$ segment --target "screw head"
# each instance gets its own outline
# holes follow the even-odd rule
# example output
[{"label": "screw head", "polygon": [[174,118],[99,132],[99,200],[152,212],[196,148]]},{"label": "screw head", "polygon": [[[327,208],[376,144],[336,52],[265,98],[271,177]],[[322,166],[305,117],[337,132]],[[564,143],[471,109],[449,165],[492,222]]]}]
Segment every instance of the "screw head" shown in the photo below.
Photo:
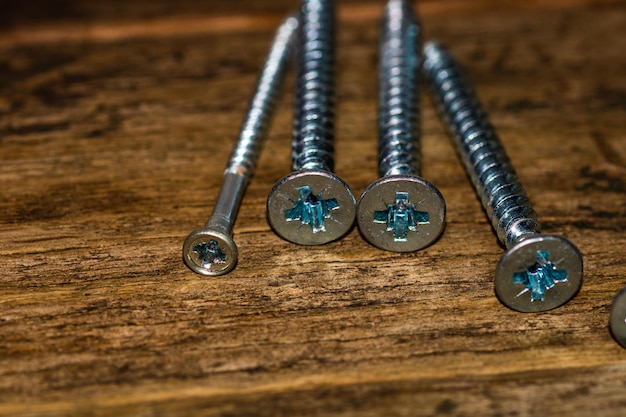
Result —
[{"label": "screw head", "polygon": [[193,271],[206,276],[217,276],[225,274],[229,272],[235,267],[238,257],[238,251],[232,237],[218,231],[207,229],[200,229],[194,231],[187,236],[183,245],[183,259],[186,265]]},{"label": "screw head", "polygon": [[445,200],[437,188],[429,182],[418,176],[406,175],[394,175],[381,177],[365,189],[359,201],[357,209],[357,220],[360,231],[369,242],[380,249],[397,252],[410,252],[419,250],[433,243],[440,235],[444,229],[446,208]]},{"label": "screw head", "polygon": [[354,222],[356,201],[350,188],[345,182],[331,172],[320,170],[302,170],[293,172],[277,182],[269,194],[267,202],[267,214],[270,225],[279,236],[291,242],[302,245],[321,245],[338,239],[346,234],[351,228]]},{"label": "screw head", "polygon": [[496,268],[495,277],[495,291],[498,298],[503,304],[514,310],[522,312],[537,312],[550,310],[565,304],[577,294],[582,284],[583,266],[582,256],[579,250],[568,240],[560,236],[539,234],[525,239],[511,247],[503,254]]},{"label": "screw head", "polygon": [[624,348],[626,348],[626,288],[624,288],[618,292],[614,298],[610,315],[609,325],[611,333],[616,342],[620,344]]}]

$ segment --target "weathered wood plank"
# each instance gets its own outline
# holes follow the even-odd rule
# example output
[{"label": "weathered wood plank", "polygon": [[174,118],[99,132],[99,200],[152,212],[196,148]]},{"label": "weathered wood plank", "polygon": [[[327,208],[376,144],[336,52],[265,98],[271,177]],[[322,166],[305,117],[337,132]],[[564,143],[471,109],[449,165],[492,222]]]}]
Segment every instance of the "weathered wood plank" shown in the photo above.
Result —
[{"label": "weathered wood plank", "polygon": [[[0,43],[0,339],[0,415],[516,415],[621,416],[625,413],[626,352],[611,340],[607,327],[611,296],[625,284],[626,167],[624,51],[626,47],[626,9],[618,2],[507,3],[447,1],[419,4],[426,34],[448,44],[464,63],[536,207],[546,232],[567,235],[585,254],[586,280],[580,294],[565,307],[543,314],[518,314],[503,307],[493,296],[493,271],[502,251],[428,99],[423,100],[423,175],[439,187],[448,202],[447,229],[437,244],[415,254],[386,253],[369,246],[354,229],[345,239],[322,247],[299,247],[280,240],[270,229],[265,218],[265,199],[274,182],[290,170],[291,95],[285,93],[254,179],[246,194],[234,232],[241,256],[236,271],[218,279],[204,279],[188,271],[179,257],[183,238],[207,218],[218,194],[221,174],[275,24],[291,5],[279,1],[258,12],[256,24],[240,30],[236,24],[214,30],[184,28],[187,23],[211,16],[244,16],[226,2],[184,3],[183,12],[168,16],[166,2],[135,3],[116,15],[104,2],[66,3],[68,10],[38,21],[16,12]],[[347,2],[342,11],[339,50],[337,171],[359,194],[376,176],[376,76],[378,3]],[[112,37],[75,35],[84,24],[127,31]],[[24,27],[45,30],[53,26],[59,35],[51,41],[21,36]],[[167,21],[169,33],[155,33]],[[198,5],[200,16],[185,14]]]}]

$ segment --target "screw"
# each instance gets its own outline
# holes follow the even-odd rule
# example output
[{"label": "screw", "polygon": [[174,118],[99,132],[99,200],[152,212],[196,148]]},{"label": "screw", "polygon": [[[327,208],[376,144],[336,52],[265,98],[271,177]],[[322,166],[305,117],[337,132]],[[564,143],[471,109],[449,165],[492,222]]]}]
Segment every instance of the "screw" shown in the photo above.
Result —
[{"label": "screw", "polygon": [[614,338],[622,347],[626,348],[626,288],[622,288],[615,296],[611,309],[609,325],[611,333]]},{"label": "screw", "polygon": [[283,83],[290,58],[293,54],[299,21],[297,17],[288,17],[278,29],[258,80],[256,88],[238,136],[238,140],[232,152],[224,174],[224,181],[214,211],[202,229],[195,230],[187,237],[183,245],[183,258],[188,267],[198,273],[211,276],[226,274],[235,267],[238,257],[237,248],[232,238],[233,225],[245,190],[255,170],[263,140],[266,136],[275,107],[280,88]]},{"label": "screw", "polygon": [[379,93],[379,179],[369,185],[360,198],[357,210],[357,219],[360,231],[369,242],[382,249],[399,252],[415,251],[430,245],[444,229],[446,205],[442,195],[434,185],[419,176],[420,164],[419,131],[419,85],[421,58],[420,49],[420,30],[410,3],[406,0],[390,0],[387,4],[383,20],[380,50]]},{"label": "screw", "polygon": [[320,245],[338,239],[349,231],[354,222],[356,201],[348,185],[333,173],[334,165],[334,31],[334,5],[332,0],[303,0],[301,12],[300,45],[297,69],[296,98],[292,147],[293,172],[279,180],[270,192],[267,202],[268,220],[273,229],[284,239],[302,245]]},{"label": "screw", "polygon": [[424,71],[443,120],[499,239],[507,248],[496,268],[495,281],[495,291],[500,301],[511,309],[524,312],[547,311],[568,302],[579,290],[582,284],[583,263],[581,252],[564,237],[540,234],[541,227],[534,210],[497,135],[469,84],[451,53],[434,42],[425,45]]}]

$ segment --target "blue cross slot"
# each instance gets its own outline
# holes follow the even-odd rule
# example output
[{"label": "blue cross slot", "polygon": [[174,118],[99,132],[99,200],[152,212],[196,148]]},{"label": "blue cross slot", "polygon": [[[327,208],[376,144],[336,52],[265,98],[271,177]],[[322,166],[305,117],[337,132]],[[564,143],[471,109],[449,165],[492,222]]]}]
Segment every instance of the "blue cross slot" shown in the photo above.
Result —
[{"label": "blue cross slot", "polygon": [[198,254],[199,259],[202,261],[202,266],[207,267],[213,264],[222,263],[226,263],[226,254],[222,250],[218,242],[212,239],[207,243],[203,242],[198,244],[194,246],[193,251]]},{"label": "blue cross slot", "polygon": [[554,287],[558,283],[567,282],[567,271],[557,269],[555,264],[549,261],[550,252],[544,251],[537,251],[536,258],[536,262],[532,265],[528,266],[525,271],[515,272],[513,275],[513,283],[518,284],[524,284],[526,291],[531,290],[531,301],[544,301],[546,291]]},{"label": "blue cross slot", "polygon": [[299,195],[299,199],[294,202],[294,207],[284,211],[285,216],[287,221],[293,221],[300,220],[302,225],[306,224],[310,225],[313,233],[325,232],[326,228],[324,219],[331,218],[330,212],[340,207],[335,198],[323,199],[321,194],[314,194],[310,186],[303,186],[298,189]]},{"label": "blue cross slot", "polygon": [[386,210],[374,211],[374,223],[382,223],[386,224],[386,231],[394,231],[394,241],[406,241],[409,230],[417,232],[417,224],[429,224],[429,213],[416,210],[414,204],[409,202],[409,197],[407,192],[395,192],[395,204],[388,204]]}]

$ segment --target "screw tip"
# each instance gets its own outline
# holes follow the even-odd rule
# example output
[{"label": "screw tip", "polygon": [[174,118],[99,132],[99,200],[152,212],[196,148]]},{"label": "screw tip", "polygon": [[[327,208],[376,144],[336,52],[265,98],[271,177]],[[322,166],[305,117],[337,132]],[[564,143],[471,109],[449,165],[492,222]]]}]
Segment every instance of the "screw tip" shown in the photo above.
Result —
[{"label": "screw tip", "polygon": [[291,242],[302,245],[321,245],[338,239],[346,234],[354,225],[356,200],[349,186],[333,173],[323,170],[302,170],[293,172],[279,180],[270,192],[267,202],[267,217],[272,228],[280,237]]},{"label": "screw tip", "polygon": [[582,255],[576,246],[564,237],[552,235],[539,234],[523,240],[508,249],[503,255],[496,268],[495,279],[495,291],[498,298],[504,305],[514,310],[522,312],[539,312],[554,309],[570,301],[578,292],[582,286],[583,266]]},{"label": "screw tip", "polygon": [[424,55],[428,56],[430,59],[441,54],[444,49],[444,48],[438,41],[434,40],[429,40],[424,43],[423,49]]},{"label": "screw tip", "polygon": [[357,222],[362,235],[373,245],[381,249],[396,252],[413,252],[424,248],[432,244],[441,234],[445,226],[446,203],[443,197],[437,188],[429,182],[418,176],[406,175],[394,175],[380,178],[367,187],[360,199],[357,208]]},{"label": "screw tip", "polygon": [[217,276],[225,274],[231,271],[236,265],[238,258],[238,251],[232,237],[218,231],[207,229],[200,229],[194,231],[188,235],[183,244],[183,259],[186,265],[193,271],[199,274],[207,276]]}]

